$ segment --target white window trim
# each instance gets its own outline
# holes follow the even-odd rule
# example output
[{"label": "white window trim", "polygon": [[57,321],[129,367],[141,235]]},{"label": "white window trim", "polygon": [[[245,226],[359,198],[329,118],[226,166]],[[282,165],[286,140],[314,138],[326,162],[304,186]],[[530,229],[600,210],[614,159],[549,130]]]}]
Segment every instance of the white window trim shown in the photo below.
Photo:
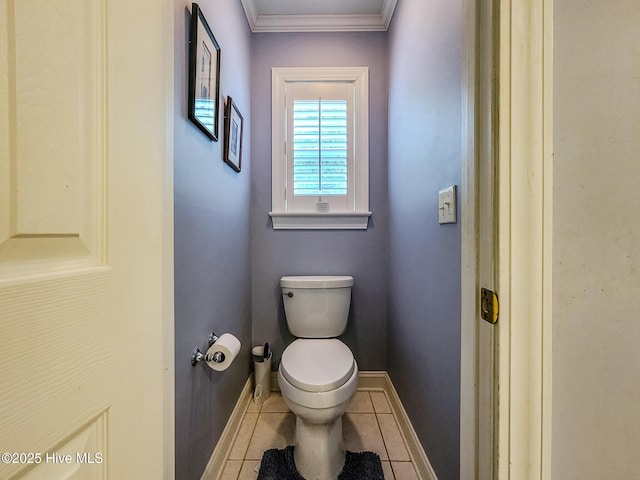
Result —
[{"label": "white window trim", "polygon": [[[302,68],[272,68],[272,211],[268,213],[272,219],[274,229],[366,229],[371,212],[369,210],[369,117],[368,113],[369,97],[368,67],[306,67]],[[355,149],[358,160],[355,164],[356,185],[355,190],[355,210],[347,212],[330,212],[326,213],[310,212],[288,212],[286,208],[286,164],[285,160],[286,121],[282,112],[285,107],[287,82],[310,81],[323,82],[338,81],[353,82],[355,87],[355,115],[358,131],[363,133],[355,137]]]}]

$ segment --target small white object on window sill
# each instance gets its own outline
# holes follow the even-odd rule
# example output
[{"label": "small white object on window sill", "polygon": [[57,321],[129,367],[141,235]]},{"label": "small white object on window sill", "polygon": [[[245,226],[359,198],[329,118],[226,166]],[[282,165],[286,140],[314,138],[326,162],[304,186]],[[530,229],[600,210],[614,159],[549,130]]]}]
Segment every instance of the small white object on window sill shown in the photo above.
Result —
[{"label": "small white object on window sill", "polygon": [[308,212],[310,213],[290,212],[269,212],[273,225],[273,230],[282,229],[353,229],[366,230],[368,226],[368,220],[372,213],[368,211],[366,212],[340,212],[320,213]]}]

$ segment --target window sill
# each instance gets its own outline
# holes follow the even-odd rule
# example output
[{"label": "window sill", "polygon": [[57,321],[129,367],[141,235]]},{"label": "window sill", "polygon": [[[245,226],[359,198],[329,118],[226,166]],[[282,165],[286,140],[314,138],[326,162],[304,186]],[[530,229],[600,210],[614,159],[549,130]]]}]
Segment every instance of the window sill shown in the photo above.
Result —
[{"label": "window sill", "polygon": [[368,220],[372,213],[368,212],[327,213],[309,213],[275,212],[269,212],[273,225],[273,230],[284,229],[343,229],[366,230],[368,226]]}]

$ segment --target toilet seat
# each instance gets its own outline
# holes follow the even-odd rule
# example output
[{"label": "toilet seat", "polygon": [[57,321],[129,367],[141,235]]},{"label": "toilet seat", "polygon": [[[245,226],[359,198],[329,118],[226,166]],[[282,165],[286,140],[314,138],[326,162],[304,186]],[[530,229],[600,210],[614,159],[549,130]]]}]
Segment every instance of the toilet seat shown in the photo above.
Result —
[{"label": "toilet seat", "polygon": [[308,392],[324,392],[336,389],[345,384],[352,376],[356,367],[353,355],[350,349],[338,339],[297,339],[286,348],[282,356],[280,366],[281,373],[293,386]]}]

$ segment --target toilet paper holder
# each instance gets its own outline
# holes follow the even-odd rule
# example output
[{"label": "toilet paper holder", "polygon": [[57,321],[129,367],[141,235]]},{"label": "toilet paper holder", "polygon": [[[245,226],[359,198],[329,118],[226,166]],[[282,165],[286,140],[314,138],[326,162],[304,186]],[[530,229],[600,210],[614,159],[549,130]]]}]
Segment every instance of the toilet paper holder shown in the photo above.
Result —
[{"label": "toilet paper holder", "polygon": [[[223,362],[225,359],[224,353],[220,352],[216,352],[213,354],[203,354],[199,348],[195,348],[192,353],[191,358],[191,362],[192,366],[196,366],[200,361],[219,363]],[[208,347],[211,347],[218,339],[214,332],[211,332],[208,339]]]}]

